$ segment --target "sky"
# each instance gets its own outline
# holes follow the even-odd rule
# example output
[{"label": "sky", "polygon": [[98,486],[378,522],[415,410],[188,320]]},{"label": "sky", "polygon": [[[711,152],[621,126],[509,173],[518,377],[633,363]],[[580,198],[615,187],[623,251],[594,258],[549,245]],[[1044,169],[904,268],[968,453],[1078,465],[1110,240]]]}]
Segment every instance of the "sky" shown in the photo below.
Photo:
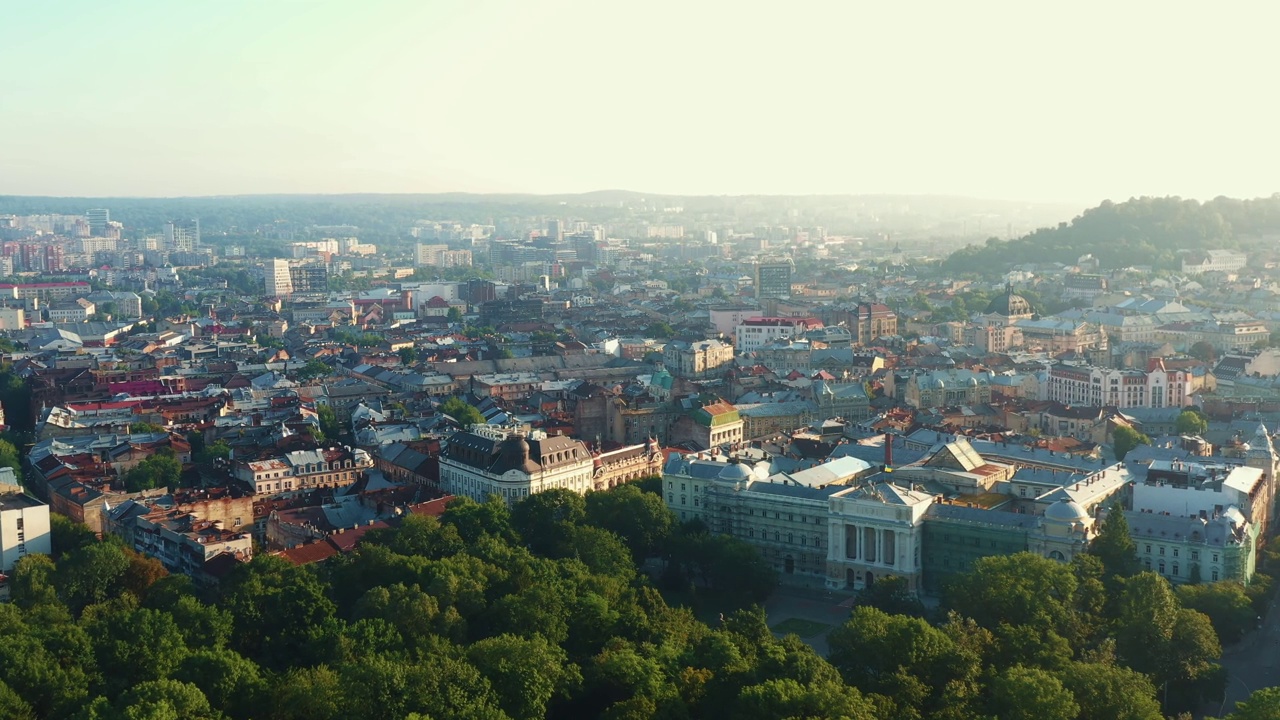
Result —
[{"label": "sky", "polygon": [[75,196],[173,196],[278,193],[417,192],[580,192],[614,188],[666,194],[906,193],[1085,203],[1145,195],[1256,197],[1280,191],[1280,104],[1274,72],[1280,65],[1280,45],[1272,38],[1280,7],[1270,2],[808,2],[477,0],[63,0],[5,4],[0,35],[0,194]]}]

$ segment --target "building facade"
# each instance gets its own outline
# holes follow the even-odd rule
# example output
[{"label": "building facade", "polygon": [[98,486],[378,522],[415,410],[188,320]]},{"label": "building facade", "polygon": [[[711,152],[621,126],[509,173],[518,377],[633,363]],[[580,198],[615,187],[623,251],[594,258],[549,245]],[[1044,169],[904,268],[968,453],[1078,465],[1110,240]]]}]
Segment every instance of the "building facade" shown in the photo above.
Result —
[{"label": "building facade", "polygon": [[1056,364],[1050,369],[1044,399],[1070,405],[1153,408],[1188,406],[1192,404],[1192,382],[1190,372],[1185,370],[1166,370],[1160,360],[1155,359],[1149,371],[1114,369],[1085,365]]},{"label": "building facade", "polygon": [[596,467],[592,455],[581,441],[562,436],[550,437],[540,431],[526,432],[512,427],[474,426],[470,430],[457,433],[450,437],[439,459],[440,488],[451,495],[467,497],[482,502],[490,495],[501,496],[509,505],[543,490],[559,488],[582,494],[595,488]]},{"label": "building facade", "polygon": [[718,340],[705,340],[691,343],[674,339],[665,345],[663,351],[663,360],[665,367],[673,376],[694,379],[704,379],[724,372],[734,362],[734,347]]},{"label": "building facade", "polygon": [[12,484],[0,480],[0,572],[9,574],[19,559],[30,554],[49,554],[51,550],[51,539],[49,506],[24,493],[16,483]]}]

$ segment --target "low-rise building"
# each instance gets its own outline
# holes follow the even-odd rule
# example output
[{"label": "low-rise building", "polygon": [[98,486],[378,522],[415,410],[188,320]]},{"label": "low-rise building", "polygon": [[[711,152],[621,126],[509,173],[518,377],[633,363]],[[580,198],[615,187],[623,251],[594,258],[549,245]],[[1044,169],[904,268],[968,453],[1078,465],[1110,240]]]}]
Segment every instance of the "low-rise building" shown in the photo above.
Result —
[{"label": "low-rise building", "polygon": [[308,450],[297,450],[274,457],[234,462],[233,473],[236,478],[245,483],[258,495],[292,494],[319,488],[335,488],[350,485],[356,481],[362,472],[373,466],[372,458],[366,451],[337,446]]}]

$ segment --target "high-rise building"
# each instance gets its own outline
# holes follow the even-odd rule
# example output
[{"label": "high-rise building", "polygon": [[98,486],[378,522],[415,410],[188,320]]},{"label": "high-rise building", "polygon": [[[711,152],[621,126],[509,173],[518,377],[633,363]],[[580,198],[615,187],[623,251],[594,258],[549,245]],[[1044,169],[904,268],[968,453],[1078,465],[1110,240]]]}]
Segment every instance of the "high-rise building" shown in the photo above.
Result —
[{"label": "high-rise building", "polygon": [[558,219],[553,219],[548,221],[547,228],[547,236],[553,240],[558,241],[563,239],[564,235],[563,223]]},{"label": "high-rise building", "polygon": [[292,292],[323,292],[327,290],[328,286],[327,282],[328,276],[327,266],[319,264],[291,266],[289,270]]},{"label": "high-rise building", "polygon": [[289,262],[283,259],[271,259],[265,265],[265,289],[266,295],[274,297],[284,297],[293,293],[292,277]]},{"label": "high-rise building", "polygon": [[84,214],[89,225],[90,234],[94,236],[102,236],[106,234],[106,230],[110,222],[110,216],[109,209],[103,208],[88,209]]},{"label": "high-rise building", "polygon": [[44,271],[51,273],[59,273],[63,271],[63,265],[64,249],[59,245],[48,245],[44,247]]},{"label": "high-rise building", "polygon": [[793,268],[791,262],[764,262],[756,264],[754,282],[757,299],[777,298],[789,298],[791,294],[791,287]]},{"label": "high-rise building", "polygon": [[448,246],[443,244],[433,244],[419,243],[416,245],[415,262],[415,266],[434,266],[440,264],[440,258],[441,254],[448,250]]},{"label": "high-rise building", "polygon": [[194,250],[200,243],[200,224],[198,219],[190,219],[188,220],[174,220],[166,224],[165,231],[165,249],[170,251],[189,252]]}]

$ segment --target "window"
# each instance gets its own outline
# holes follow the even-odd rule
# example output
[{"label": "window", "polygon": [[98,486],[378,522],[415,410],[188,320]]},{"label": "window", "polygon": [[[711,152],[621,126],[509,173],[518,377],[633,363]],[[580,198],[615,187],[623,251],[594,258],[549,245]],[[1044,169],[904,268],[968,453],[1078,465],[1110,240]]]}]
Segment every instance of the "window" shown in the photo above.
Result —
[{"label": "window", "polygon": [[787,542],[790,544],[794,543],[793,535],[792,533],[788,533],[787,538]]},{"label": "window", "polygon": [[[1173,548],[1172,555],[1174,558],[1179,557],[1179,548]],[[1175,573],[1176,575],[1176,570]]]},{"label": "window", "polygon": [[1146,544],[1145,547],[1145,553],[1147,554],[1151,554],[1152,550],[1152,546],[1150,544]]},{"label": "window", "polygon": [[1211,574],[1211,578],[1213,582],[1217,582],[1219,579],[1219,570],[1214,569]]},{"label": "window", "polygon": [[1219,554],[1215,552],[1211,555],[1212,562],[1216,562],[1215,563],[1219,561]]},{"label": "window", "polygon": [[1164,546],[1160,546],[1159,549],[1159,555],[1164,557],[1166,548]]},{"label": "window", "polygon": [[1165,561],[1161,560],[1158,565],[1158,570],[1159,574],[1164,575],[1166,572],[1166,568]]},{"label": "window", "polygon": [[693,502],[694,506],[698,508],[699,504],[700,499],[696,496],[695,495]]},{"label": "window", "polygon": [[1199,560],[1199,551],[1197,550],[1192,550],[1191,553],[1191,558],[1194,562]]},{"label": "window", "polygon": [[1172,568],[1172,575],[1176,577],[1179,575],[1179,567],[1178,563],[1173,563]]}]

